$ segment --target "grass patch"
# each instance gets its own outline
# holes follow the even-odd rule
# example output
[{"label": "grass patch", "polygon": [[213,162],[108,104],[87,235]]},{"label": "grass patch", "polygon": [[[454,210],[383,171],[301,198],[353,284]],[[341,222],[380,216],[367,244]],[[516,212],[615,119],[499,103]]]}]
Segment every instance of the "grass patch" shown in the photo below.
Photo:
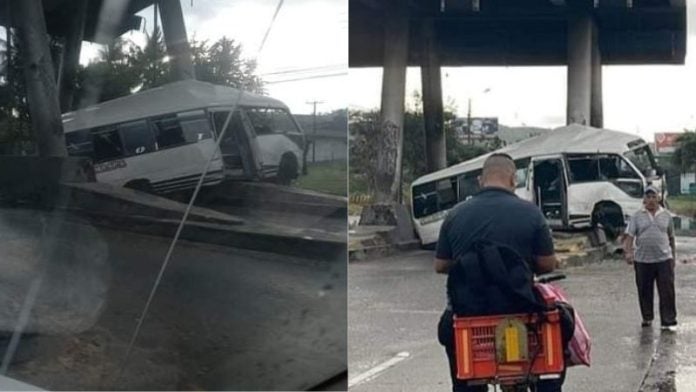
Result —
[{"label": "grass patch", "polygon": [[368,192],[367,178],[364,174],[360,173],[351,172],[349,178],[349,190],[351,195],[360,194],[367,194]]},{"label": "grass patch", "polygon": [[676,213],[683,216],[692,217],[696,217],[696,195],[680,195],[678,196],[668,197],[667,202],[671,210]]},{"label": "grass patch", "polygon": [[363,207],[364,206],[352,203],[349,203],[348,206],[348,215],[361,215],[361,214]]},{"label": "grass patch", "polygon": [[302,175],[294,182],[294,186],[298,188],[335,195],[347,197],[347,161],[335,161],[329,162],[308,163],[307,169],[308,175]]}]

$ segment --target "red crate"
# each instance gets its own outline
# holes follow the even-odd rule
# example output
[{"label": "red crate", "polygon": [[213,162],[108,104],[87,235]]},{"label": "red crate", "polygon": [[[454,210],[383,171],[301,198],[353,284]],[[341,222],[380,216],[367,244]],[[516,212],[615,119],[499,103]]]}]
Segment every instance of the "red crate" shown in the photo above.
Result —
[{"label": "red crate", "polygon": [[[539,325],[538,335],[541,339],[540,349],[534,360],[531,370],[531,374],[536,375],[561,373],[564,367],[564,363],[559,310],[546,312],[546,321],[537,324],[538,315],[529,314],[504,315],[473,317],[454,317],[456,357],[457,361],[457,378],[464,380],[511,380],[524,378],[535,352],[539,346],[536,333],[531,330],[530,326]],[[529,328],[528,340],[529,360],[501,363],[496,360],[495,331],[498,324],[511,317],[518,319],[524,323]]]}]

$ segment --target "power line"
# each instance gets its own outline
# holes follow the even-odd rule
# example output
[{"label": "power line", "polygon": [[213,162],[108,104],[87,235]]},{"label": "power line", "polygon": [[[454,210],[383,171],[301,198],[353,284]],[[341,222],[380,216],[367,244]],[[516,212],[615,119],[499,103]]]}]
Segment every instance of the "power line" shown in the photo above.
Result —
[{"label": "power line", "polygon": [[304,77],[300,78],[286,79],[274,81],[265,81],[265,84],[272,84],[289,82],[306,80],[324,78],[340,76],[344,76],[348,74],[348,72],[337,72],[339,73],[335,73],[319,75]]},{"label": "power line", "polygon": [[261,76],[279,75],[285,74],[300,73],[312,72],[310,71],[330,70],[345,69],[348,67],[344,64],[335,64],[331,65],[319,66],[314,67],[298,68],[294,68],[284,69],[263,73],[262,72]]}]

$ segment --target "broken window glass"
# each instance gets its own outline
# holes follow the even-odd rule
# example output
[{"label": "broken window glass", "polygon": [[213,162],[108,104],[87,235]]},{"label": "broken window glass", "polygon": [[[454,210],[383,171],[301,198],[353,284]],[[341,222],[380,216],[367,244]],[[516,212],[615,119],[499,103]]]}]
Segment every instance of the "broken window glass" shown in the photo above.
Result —
[{"label": "broken window glass", "polygon": [[246,112],[252,124],[257,135],[293,133],[298,133],[299,131],[297,127],[286,110],[271,108],[247,108]]},{"label": "broken window glass", "polygon": [[642,174],[646,176],[650,175],[650,171],[656,168],[655,160],[648,146],[644,146],[627,152],[626,151],[625,155],[638,169]]}]

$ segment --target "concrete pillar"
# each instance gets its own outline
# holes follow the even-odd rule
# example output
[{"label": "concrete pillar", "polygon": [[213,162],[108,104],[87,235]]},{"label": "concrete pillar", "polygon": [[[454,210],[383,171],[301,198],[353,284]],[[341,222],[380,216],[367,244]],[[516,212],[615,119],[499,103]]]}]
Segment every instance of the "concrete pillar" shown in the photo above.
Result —
[{"label": "concrete pillar", "polygon": [[195,79],[195,75],[194,70],[191,51],[187,37],[180,0],[159,0],[160,11],[163,33],[175,80]]},{"label": "concrete pillar", "polygon": [[436,43],[433,20],[428,18],[423,25],[424,53],[421,64],[423,112],[425,123],[425,138],[426,168],[428,172],[433,172],[447,167],[446,152],[446,140],[444,127],[440,61]]},{"label": "concrete pillar", "polygon": [[602,87],[602,66],[601,53],[599,45],[599,30],[593,22],[592,59],[592,65],[591,106],[590,126],[601,128],[603,127],[603,110]]},{"label": "concrete pillar", "polygon": [[62,69],[64,60],[64,41],[61,39],[56,39],[55,43],[49,46],[49,50],[51,51],[52,61],[54,69],[54,74],[56,78],[56,85],[59,86],[63,71]]},{"label": "concrete pillar", "polygon": [[571,11],[568,17],[568,45],[567,60],[568,64],[567,107],[567,124],[576,123],[586,125],[590,125],[590,113],[592,74],[592,30],[593,20],[588,10],[577,9]]},{"label": "concrete pillar", "polygon": [[379,130],[381,134],[378,140],[375,174],[372,185],[375,193],[375,200],[378,204],[397,203],[401,200],[401,185],[404,107],[409,27],[407,4],[396,0],[390,0],[387,9],[384,27],[385,33],[383,79],[381,101],[381,125]]},{"label": "concrete pillar", "polygon": [[87,0],[78,0],[73,3],[74,10],[73,17],[68,22],[70,24],[65,41],[62,69],[62,77],[59,78],[60,98],[60,105],[62,113],[72,110],[75,80],[79,63],[81,48],[84,35],[84,30],[87,8]]},{"label": "concrete pillar", "polygon": [[23,65],[26,82],[27,95],[32,126],[35,136],[40,156],[67,156],[67,151],[65,145],[55,75],[48,43],[46,25],[44,17],[43,5],[41,0],[13,0],[12,4],[13,18],[18,28],[23,54]]}]

